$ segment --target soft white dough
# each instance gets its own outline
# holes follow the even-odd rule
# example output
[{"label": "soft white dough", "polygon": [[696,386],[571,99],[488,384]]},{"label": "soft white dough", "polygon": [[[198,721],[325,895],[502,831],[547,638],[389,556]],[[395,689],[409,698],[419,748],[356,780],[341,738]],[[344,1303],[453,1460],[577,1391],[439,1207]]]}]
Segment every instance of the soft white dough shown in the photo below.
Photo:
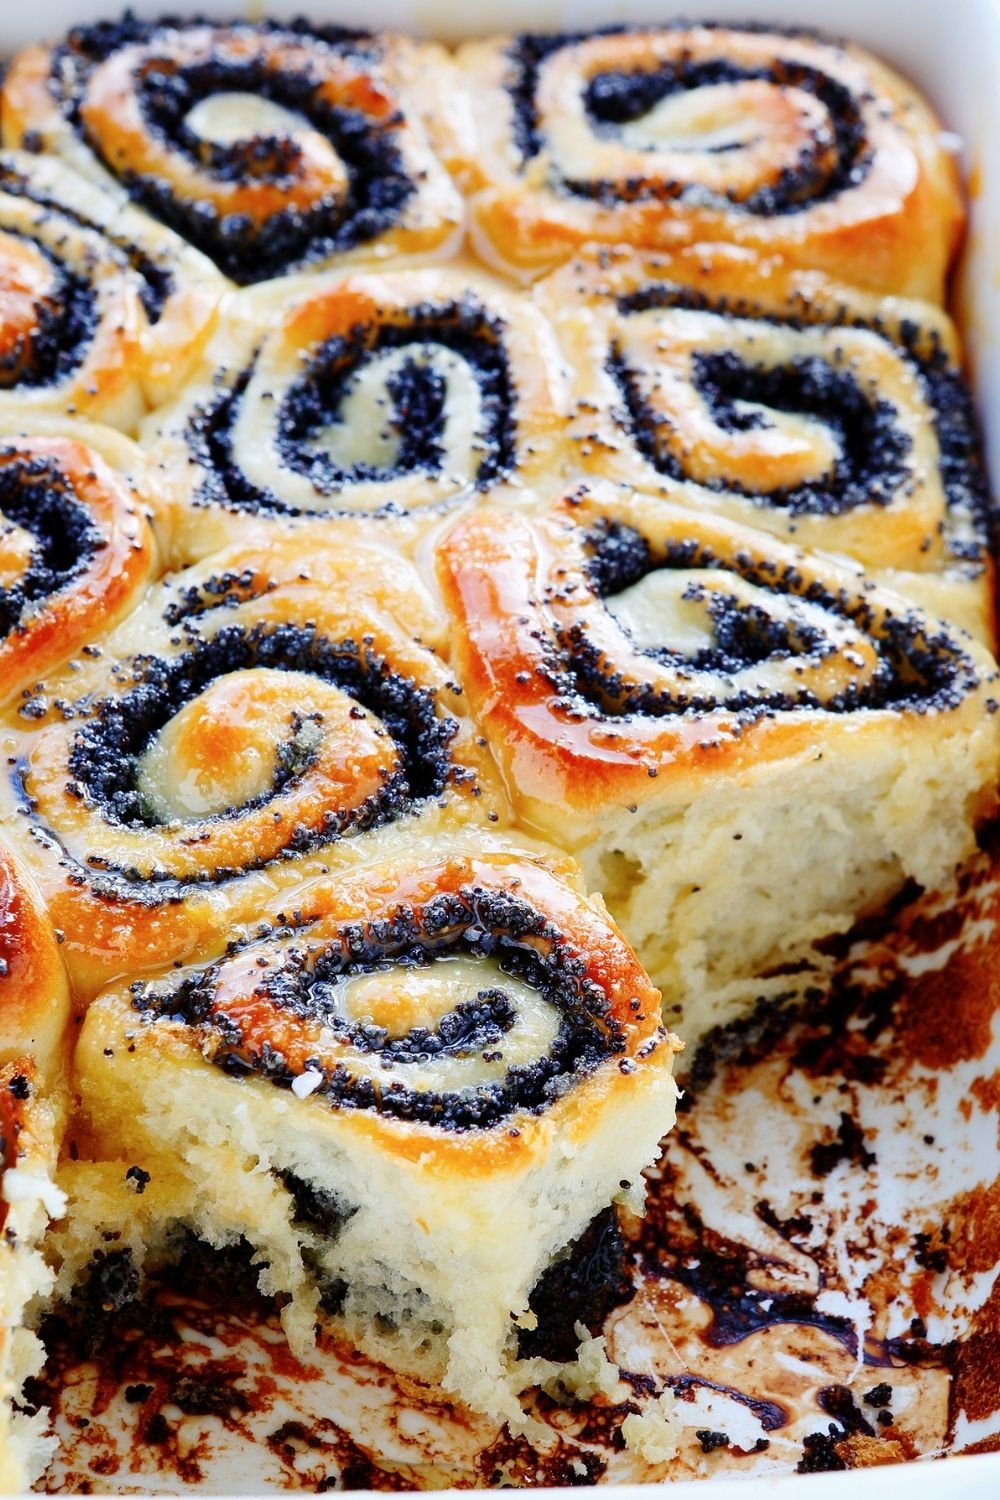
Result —
[{"label": "soft white dough", "polygon": [[[853,760],[848,778],[841,756],[825,755],[821,739],[807,755],[717,785],[711,797],[670,804],[653,802],[633,813],[621,808],[601,821],[580,856],[590,885],[601,890],[655,983],[665,991],[665,1019],[685,1041],[687,1063],[708,1031],[749,1013],[759,998],[797,997],[824,972],[824,960],[812,945],[818,938],[850,930],[860,915],[878,908],[910,878],[932,890],[949,884],[956,868],[975,849],[974,820],[963,811],[979,794],[990,740],[984,731],[972,739],[960,734],[914,745],[901,765],[899,749],[891,740]],[[786,963],[802,966],[801,972],[769,974]]]},{"label": "soft white dough", "polygon": [[39,1339],[25,1324],[28,1313],[51,1292],[54,1276],[43,1258],[39,1244],[50,1220],[65,1210],[65,1198],[52,1180],[56,1151],[56,1112],[48,1102],[32,1099],[26,1109],[26,1127],[19,1138],[18,1164],[4,1172],[0,1192],[9,1206],[0,1245],[0,1494],[22,1493],[41,1475],[56,1443],[48,1433],[48,1412],[42,1408],[32,1416],[11,1407],[21,1394],[25,1381],[40,1372],[45,1354]]}]

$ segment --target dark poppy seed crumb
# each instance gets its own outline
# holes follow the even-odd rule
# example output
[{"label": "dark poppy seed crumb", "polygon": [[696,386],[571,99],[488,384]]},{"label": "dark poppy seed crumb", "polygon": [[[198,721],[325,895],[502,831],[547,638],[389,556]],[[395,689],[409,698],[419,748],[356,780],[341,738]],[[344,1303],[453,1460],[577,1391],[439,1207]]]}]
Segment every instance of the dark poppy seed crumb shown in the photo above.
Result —
[{"label": "dark poppy seed crumb", "polygon": [[629,1300],[635,1291],[625,1265],[625,1245],[614,1207],[609,1207],[597,1215],[583,1233],[543,1273],[529,1296],[529,1307],[538,1320],[535,1328],[518,1330],[518,1354],[520,1358],[537,1357],[557,1361],[572,1360],[580,1341],[576,1326],[582,1324],[593,1333],[598,1330],[611,1310]]},{"label": "dark poppy seed crumb", "polygon": [[825,1433],[815,1433],[806,1435],[803,1441],[803,1453],[796,1467],[796,1472],[805,1474],[846,1470],[848,1466],[838,1453],[836,1445],[846,1435],[832,1424]]},{"label": "dark poppy seed crumb", "polygon": [[827,1176],[841,1163],[852,1163],[866,1170],[876,1163],[876,1156],[865,1147],[863,1131],[849,1114],[842,1111],[835,1137],[831,1142],[815,1144],[811,1149],[810,1156],[811,1169],[816,1176]]},{"label": "dark poppy seed crumb", "polygon": [[294,1220],[295,1224],[305,1224],[320,1231],[327,1241],[332,1241],[355,1211],[337,1195],[326,1188],[318,1186],[303,1179],[290,1170],[285,1170],[278,1175],[292,1197],[295,1209]]},{"label": "dark poppy seed crumb", "polygon": [[151,1174],[137,1165],[132,1165],[126,1171],[125,1176],[126,1180],[133,1184],[136,1195],[142,1195],[147,1185],[151,1180]]},{"label": "dark poppy seed crumb", "polygon": [[700,1444],[702,1452],[707,1455],[715,1451],[729,1446],[731,1440],[726,1432],[703,1429],[698,1429],[694,1433]]}]

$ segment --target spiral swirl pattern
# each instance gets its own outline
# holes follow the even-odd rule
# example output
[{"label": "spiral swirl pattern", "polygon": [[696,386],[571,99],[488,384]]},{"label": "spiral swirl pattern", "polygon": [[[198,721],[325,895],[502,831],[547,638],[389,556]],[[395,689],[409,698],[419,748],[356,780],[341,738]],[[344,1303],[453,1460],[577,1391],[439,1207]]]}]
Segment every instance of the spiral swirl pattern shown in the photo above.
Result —
[{"label": "spiral swirl pattern", "polygon": [[142,499],[116,469],[83,436],[100,442],[111,460],[130,458],[128,444],[109,433],[102,438],[87,428],[80,437],[0,437],[0,669],[3,684],[0,700],[24,699],[24,712],[31,712],[31,692],[39,677],[78,652],[94,649],[94,640],[107,632],[136,600],[154,572],[156,553]]},{"label": "spiral swirl pattern", "polygon": [[120,23],[76,28],[59,48],[30,48],[13,63],[4,92],[4,138],[7,144],[38,146],[61,155],[90,177],[128,197],[212,258],[224,273],[240,283],[262,280],[296,268],[369,253],[411,255],[443,248],[462,226],[461,200],[432,150],[421,115],[422,101],[448,92],[447,65],[439,49],[398,39],[270,25],[148,25],[126,16]]},{"label": "spiral swirl pattern", "polygon": [[96,1133],[174,1183],[174,1216],[228,1165],[232,1191],[207,1207],[214,1226],[243,1232],[269,1267],[270,1286],[286,1293],[285,1327],[309,1349],[318,1317],[368,1355],[454,1392],[501,1419],[519,1420],[518,1326],[533,1309],[532,1290],[551,1261],[563,1261],[596,1215],[612,1223],[616,1201],[634,1201],[641,1172],[673,1118],[676,1096],[670,1068],[677,1043],[661,1026],[658,996],[608,916],[540,861],[504,847],[438,841],[308,884],[297,893],[295,910],[206,966],[109,988],[90,1006],[79,1051],[79,1075]]},{"label": "spiral swirl pattern", "polygon": [[173,394],[211,329],[224,282],[208,261],[175,235],[119,204],[54,160],[9,151],[0,156],[0,412],[27,423],[44,414],[82,414],[132,432],[148,407]]},{"label": "spiral swirl pattern", "polygon": [[[510,780],[524,798],[540,803],[559,785],[558,803],[628,802],[662,794],[661,775],[680,783],[698,765],[717,775],[752,754],[762,766],[821,723],[826,744],[833,744],[839,719],[849,737],[862,735],[901,713],[931,723],[971,711],[995,673],[988,654],[887,594],[882,596],[853,573],[745,530],[638,494],[627,496],[599,486],[574,492],[546,518],[511,518],[500,533],[482,512],[459,522],[442,543],[439,559],[441,582],[461,630],[461,675]],[[587,777],[600,778],[599,794]],[[546,826],[558,813],[542,813]]]},{"label": "spiral swirl pattern", "polygon": [[586,240],[654,246],[720,239],[790,255],[800,264],[846,272],[873,289],[942,298],[944,275],[962,220],[954,173],[937,140],[934,119],[901,80],[861,51],[795,33],[680,25],[655,29],[614,29],[584,36],[525,36],[468,44],[460,52],[480,126],[478,161],[486,190],[472,209],[480,249],[525,275],[558,263]]},{"label": "spiral swirl pattern", "polygon": [[483,757],[457,715],[457,694],[428,643],[440,639],[441,623],[415,575],[395,559],[348,536],[313,538],[300,534],[261,548],[235,548],[161,585],[104,646],[67,679],[51,679],[12,719],[5,738],[13,773],[8,795],[14,822],[28,821],[33,856],[56,923],[70,933],[64,951],[80,985],[123,963],[144,967],[169,961],[211,941],[289,884],[358,857],[398,830],[412,836],[493,809],[476,772]]},{"label": "spiral swirl pattern", "polygon": [[763,995],[789,996],[823,965],[815,945],[891,899],[908,877],[935,890],[974,849],[970,809],[991,805],[997,754],[997,666],[986,649],[845,565],[791,548],[762,533],[609,485],[579,486],[545,515],[508,517],[502,529],[484,512],[462,518],[441,542],[438,571],[455,623],[456,659],[472,710],[498,757],[517,818],[575,855],[603,895],[689,1038],[744,1014]]},{"label": "spiral swirl pattern", "polygon": [[[580,911],[567,925],[520,894],[510,866],[460,862],[407,871],[400,886],[373,894],[358,882],[332,890],[334,908],[249,947],[215,966],[137,990],[132,1004],[148,1024],[182,1024],[194,1030],[201,1055],[234,1076],[258,1075],[285,1089],[305,1075],[309,1095],[339,1108],[357,1109],[443,1131],[484,1131],[513,1116],[541,1110],[609,1062],[627,1055],[634,1014],[617,1005],[591,940],[581,951]],[[539,891],[545,884],[535,873],[527,884]]]},{"label": "spiral swirl pattern", "polygon": [[409,271],[386,276],[356,275],[344,281],[298,282],[291,291],[245,293],[233,306],[185,398],[149,419],[144,436],[178,500],[178,532],[198,551],[226,537],[242,517],[417,511],[468,495],[530,484],[560,462],[568,412],[563,374],[551,330],[535,309],[493,286],[453,272]]},{"label": "spiral swirl pattern", "polygon": [[814,548],[846,554],[917,601],[990,639],[992,571],[988,551],[988,489],[971,398],[960,372],[958,339],[949,318],[926,303],[872,297],[779,260],[724,246],[701,246],[662,257],[610,252],[586,255],[554,275],[541,289],[542,304],[556,322],[575,372],[574,440],[582,469],[630,482],[700,512],[720,514]]}]

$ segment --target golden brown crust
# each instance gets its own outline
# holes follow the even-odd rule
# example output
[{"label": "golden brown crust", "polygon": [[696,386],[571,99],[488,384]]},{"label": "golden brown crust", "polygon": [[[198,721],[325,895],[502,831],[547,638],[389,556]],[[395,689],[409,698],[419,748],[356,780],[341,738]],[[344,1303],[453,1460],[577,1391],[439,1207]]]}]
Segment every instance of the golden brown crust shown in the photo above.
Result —
[{"label": "golden brown crust", "polygon": [[0,698],[9,701],[28,695],[40,678],[105,635],[134,603],[153,575],[158,556],[147,514],[146,499],[113,463],[138,460],[138,453],[116,434],[64,422],[64,435],[54,435],[51,421],[43,433],[23,435],[0,426],[0,564],[3,588],[7,591],[7,630],[0,638]]},{"label": "golden brown crust", "polygon": [[20,840],[44,890],[53,922],[66,933],[65,956],[78,988],[86,994],[123,971],[141,972],[219,949],[237,924],[274,912],[303,879],[367,858],[387,841],[436,833],[471,821],[485,828],[505,813],[489,757],[477,741],[456,688],[433,648],[443,640],[444,620],[414,570],[391,553],[360,539],[357,526],[332,524],[229,549],[159,585],[96,654],[39,687],[30,716],[11,712],[1,738],[20,769],[4,797],[11,836]]},{"label": "golden brown crust", "polygon": [[[479,129],[474,156],[484,188],[471,207],[474,232],[482,252],[529,278],[557,265],[587,241],[665,248],[701,240],[724,240],[791,258],[877,290],[942,300],[945,276],[963,221],[956,169],[939,142],[937,121],[909,85],[861,49],[798,34],[683,25],[569,38],[550,49],[514,37],[469,43],[459,51]],[[683,85],[673,93],[667,83],[648,100],[595,118],[587,89],[602,76],[632,81],[660,74]],[[522,153],[527,132],[534,131],[538,147],[526,158]],[[739,126],[749,118],[755,123],[752,136]]]},{"label": "golden brown crust", "polygon": [[[0,1063],[12,1064],[26,1055],[34,1060],[31,1077],[36,1069],[48,1087],[59,1078],[65,1065],[66,1033],[70,1010],[69,990],[56,934],[40,900],[38,890],[7,848],[0,847]],[[0,1102],[9,1105],[8,1090],[0,1083]]]},{"label": "golden brown crust", "polygon": [[[517,814],[563,841],[585,836],[574,818],[596,819],[616,808],[689,796],[717,781],[762,773],[769,763],[790,762],[812,745],[857,747],[885,736],[889,723],[902,755],[907,740],[963,723],[970,732],[983,719],[997,671],[991,657],[962,636],[948,638],[937,623],[914,612],[906,626],[906,606],[898,596],[875,590],[858,574],[717,518],[695,515],[659,500],[598,485],[572,490],[547,516],[496,518],[482,511],[462,519],[446,534],[438,553],[439,580],[454,621],[455,662],[478,722],[494,747]],[[590,540],[611,522],[645,539],[653,569],[676,552],[675,566],[700,589],[697,570],[730,570],[764,592],[749,607],[766,608],[765,598],[817,601],[829,611],[830,639],[790,649],[792,677],[765,690],[751,683],[747,702],[734,692],[730,666],[715,675],[716,706],[705,702],[690,670],[664,671],[649,657],[637,656],[635,645],[602,602],[591,571]],[[914,658],[927,648],[957,672],[953,693],[919,705],[914,713],[892,706],[892,696],[865,698],[879,677],[881,650],[900,634],[912,634]],[[807,698],[798,703],[794,696],[797,670],[804,670]],[[650,691],[663,700],[647,712]],[[810,627],[820,629],[823,615],[810,616]]]}]

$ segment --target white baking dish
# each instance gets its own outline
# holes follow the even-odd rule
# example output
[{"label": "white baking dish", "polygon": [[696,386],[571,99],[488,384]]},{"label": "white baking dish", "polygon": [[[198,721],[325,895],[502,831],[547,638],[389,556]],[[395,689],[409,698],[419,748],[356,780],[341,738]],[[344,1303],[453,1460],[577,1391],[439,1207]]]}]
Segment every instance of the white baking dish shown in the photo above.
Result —
[{"label": "white baking dish", "polygon": [[[994,475],[1000,476],[1000,158],[996,138],[1000,67],[1000,0],[836,0],[712,0],[707,4],[692,0],[682,6],[685,16],[798,24],[838,32],[869,46],[914,80],[930,96],[956,140],[972,189],[972,221],[958,296]],[[484,0],[471,7],[445,0],[272,0],[265,6],[253,1],[250,14],[312,14],[316,19],[368,26],[400,26],[447,38],[494,29],[584,26],[621,20],[663,19],[664,7],[652,0]],[[880,1500],[904,1485],[915,1500],[959,1496],[1000,1497],[999,1453],[838,1474],[746,1479],[740,1492],[748,1500]],[[5,53],[29,41],[57,34],[68,25],[114,12],[114,0],[34,0],[33,5],[4,0],[0,8],[0,51]],[[975,1158],[981,1176],[999,1168],[995,1118],[976,1112],[969,1126],[956,1114],[951,1117],[949,1139],[939,1141],[941,1172],[959,1174]],[[254,1483],[246,1466],[228,1469],[224,1462],[210,1475],[212,1492],[246,1491]],[[196,0],[188,9],[229,18],[239,10],[239,0]],[[998,1354],[996,1420],[969,1430],[967,1442],[1000,1433],[1000,1358]],[[139,15],[187,8],[164,0],[132,0]],[[123,1473],[108,1487],[142,1489],[152,1476]],[[678,1500],[705,1494],[705,1481],[673,1485]],[[631,1500],[642,1500],[639,1488],[621,1485]],[[1000,1067],[1000,1038],[995,1037],[996,1063]],[[157,1489],[168,1487],[159,1475]]]}]

